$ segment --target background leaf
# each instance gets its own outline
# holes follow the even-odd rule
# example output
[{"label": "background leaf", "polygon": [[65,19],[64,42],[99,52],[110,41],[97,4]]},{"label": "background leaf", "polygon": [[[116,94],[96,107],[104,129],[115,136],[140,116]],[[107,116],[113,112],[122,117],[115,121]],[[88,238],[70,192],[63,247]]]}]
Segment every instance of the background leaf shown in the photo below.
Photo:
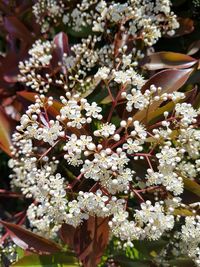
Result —
[{"label": "background leaf", "polygon": [[108,218],[99,218],[90,216],[88,220],[83,222],[81,226],[76,229],[68,225],[64,225],[61,230],[61,235],[64,242],[72,248],[73,248],[76,253],[78,257],[82,262],[84,267],[95,267],[100,261],[106,247],[108,243],[109,233]]},{"label": "background leaf", "polygon": [[62,60],[64,52],[65,53],[69,55],[70,54],[70,50],[68,40],[68,36],[63,32],[61,32],[54,37],[54,41],[53,41],[56,46],[54,50],[54,51],[58,57],[59,60]]},{"label": "background leaf", "polygon": [[18,244],[17,245],[25,250],[42,254],[49,254],[59,252],[61,249],[57,244],[50,240],[46,239],[41,236],[35,234],[15,224],[9,223],[4,221],[0,221],[1,224],[5,227],[6,227],[14,243]]},{"label": "background leaf", "polygon": [[167,68],[188,68],[194,65],[197,61],[197,60],[193,58],[188,55],[183,54],[179,53],[169,52],[158,52],[150,55],[144,60],[148,62],[144,65],[147,69],[151,70],[155,70]]},{"label": "background leaf", "polygon": [[79,266],[79,265],[76,259],[72,253],[66,252],[67,253],[62,253],[51,255],[41,255],[43,256],[37,255],[31,255],[25,256],[21,259],[12,265],[14,267],[57,267],[74,267]]},{"label": "background leaf", "polygon": [[[48,108],[48,113],[54,117],[54,118],[58,115],[60,110],[63,106],[63,104],[57,100],[53,100],[53,105]],[[30,102],[34,103],[35,101],[35,96],[38,94],[34,93],[25,91],[22,91],[17,93],[18,96],[22,97]]]},{"label": "background leaf", "polygon": [[[163,89],[159,92],[159,96],[165,93],[171,93],[175,92],[184,85],[185,81],[186,82],[193,71],[193,67],[188,69],[181,70],[175,69],[165,70],[161,71],[150,78],[145,84],[142,88],[142,90],[143,94],[147,89],[149,89],[151,85],[155,85],[156,87],[160,87]],[[133,117],[134,120],[144,121],[145,117],[146,118],[146,122],[150,121],[148,115],[155,111],[160,105],[160,104],[164,101],[160,100],[158,101],[153,101],[150,106],[146,109],[141,111],[138,111]],[[152,119],[153,115],[150,115],[151,120]]]},{"label": "background leaf", "polygon": [[200,197],[200,185],[196,182],[192,180],[188,179],[190,178],[182,177],[183,178],[184,186],[185,188],[195,194]]},{"label": "background leaf", "polygon": [[6,115],[1,107],[0,108],[0,148],[10,156],[11,156],[11,152],[10,147],[12,145],[11,140],[11,135],[13,127],[14,126],[13,123],[10,118]]}]

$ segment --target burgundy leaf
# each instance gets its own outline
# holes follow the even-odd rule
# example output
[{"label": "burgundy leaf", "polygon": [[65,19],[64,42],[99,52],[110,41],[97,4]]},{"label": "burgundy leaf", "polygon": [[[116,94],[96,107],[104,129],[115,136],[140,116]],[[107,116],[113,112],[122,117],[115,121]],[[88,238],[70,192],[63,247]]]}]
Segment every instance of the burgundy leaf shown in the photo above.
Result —
[{"label": "burgundy leaf", "polygon": [[178,18],[178,21],[180,25],[178,29],[176,30],[174,36],[173,34],[172,39],[173,37],[177,37],[185,35],[190,33],[193,32],[194,28],[194,21],[192,19],[188,18]]},{"label": "burgundy leaf", "polygon": [[68,41],[68,37],[65,33],[61,32],[60,33],[56,35],[54,39],[54,43],[56,47],[55,47],[54,51],[57,57],[61,62],[63,58],[63,54],[66,53],[68,56],[70,53],[70,49]]},{"label": "burgundy leaf", "polygon": [[176,91],[181,87],[182,87],[187,80],[194,69],[192,68],[190,68],[188,69],[181,70],[177,69],[164,70],[157,73],[148,80],[142,88],[142,92],[145,92],[145,90],[150,88],[151,85],[155,85],[157,87],[162,87],[161,94],[166,93],[171,93]]},{"label": "burgundy leaf", "polygon": [[[109,233],[108,218],[103,218],[91,217],[86,221],[84,223],[75,234],[75,243],[76,248],[75,251],[77,251],[80,259],[85,267],[93,267],[97,266],[100,261],[106,247],[108,243]],[[77,239],[78,242],[76,242]]]},{"label": "burgundy leaf", "polygon": [[71,226],[67,225],[63,225],[63,226],[60,232],[62,240],[70,247],[74,249],[79,258],[82,262],[84,267],[93,267],[97,266],[100,261],[106,247],[108,243],[109,233],[108,218],[104,218],[92,217],[90,216],[88,220],[84,221],[81,226],[76,229]]},{"label": "burgundy leaf", "polygon": [[66,243],[70,248],[74,248],[74,237],[76,230],[77,229],[72,226],[68,224],[63,224],[60,230],[60,236],[64,243]]},{"label": "burgundy leaf", "polygon": [[[175,69],[165,70],[161,71],[150,78],[141,89],[143,93],[148,89],[149,89],[151,85],[155,85],[157,87],[161,87],[162,89],[159,93],[160,96],[164,93],[171,93],[175,92],[184,85],[187,80],[194,69],[192,68],[188,68],[190,69],[178,70],[180,69]],[[154,101],[147,109],[136,112],[136,113],[133,117],[134,120],[144,121],[145,117],[146,118],[146,122],[148,122],[148,117],[153,117],[152,113],[159,107],[162,102],[162,100],[158,101]]]},{"label": "burgundy leaf", "polygon": [[17,17],[13,16],[8,16],[4,18],[4,26],[8,33],[12,36],[21,40],[25,41],[27,43],[32,43],[33,39],[29,31],[26,27]]},{"label": "burgundy leaf", "polygon": [[41,254],[49,254],[59,252],[61,251],[61,248],[55,243],[54,242],[44,238],[29,231],[15,224],[9,223],[4,221],[0,221],[1,224],[6,227],[8,231],[10,236],[15,244],[27,251],[28,251]]},{"label": "burgundy leaf", "polygon": [[129,34],[128,33],[119,31],[119,32],[116,33],[114,39],[114,53],[115,57],[117,57],[119,53],[119,49],[123,48],[126,44],[127,48],[127,52],[131,52],[132,48],[133,50],[134,45],[134,41],[133,37]]}]

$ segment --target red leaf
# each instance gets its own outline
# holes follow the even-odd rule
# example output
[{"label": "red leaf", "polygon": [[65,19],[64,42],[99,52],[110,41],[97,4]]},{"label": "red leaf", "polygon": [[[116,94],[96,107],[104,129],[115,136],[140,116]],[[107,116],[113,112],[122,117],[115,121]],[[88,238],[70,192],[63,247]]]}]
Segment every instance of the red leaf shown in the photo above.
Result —
[{"label": "red leaf", "polygon": [[15,36],[14,37],[24,41],[26,41],[26,43],[32,43],[33,39],[29,31],[26,27],[17,17],[13,16],[8,16],[4,18],[4,26],[5,28],[11,36]]},{"label": "red leaf", "polygon": [[187,55],[179,53],[169,52],[158,52],[152,54],[147,57],[146,57],[145,61],[148,62],[144,65],[147,69],[151,70],[155,70],[167,68],[174,68],[179,69],[188,68],[194,65],[197,61],[197,60]]},{"label": "red leaf", "polygon": [[5,114],[2,108],[0,108],[0,148],[10,156],[11,156],[10,146],[12,145],[11,140],[11,135],[13,127],[13,123],[9,117]]},{"label": "red leaf", "polygon": [[68,224],[63,224],[60,230],[60,236],[64,243],[65,243],[71,248],[75,247],[74,246],[74,237],[76,230],[77,229],[72,226]]},{"label": "red leaf", "polygon": [[[162,89],[159,95],[161,95],[164,93],[172,93],[176,91],[183,86],[188,79],[190,75],[194,69],[192,68],[188,68],[190,69],[178,70],[174,69],[161,71],[150,78],[142,88],[142,91],[144,94],[145,90],[149,89],[151,85],[155,85],[157,87],[161,87]],[[148,121],[147,117],[159,107],[162,102],[162,100],[158,101],[154,101],[147,109],[140,111],[137,112],[133,117],[134,121],[135,120],[143,121],[146,117],[146,122],[149,122]]]},{"label": "red leaf", "polygon": [[177,37],[185,35],[190,33],[193,32],[194,28],[194,21],[192,19],[188,18],[178,18],[178,23],[179,21],[180,26],[175,32],[175,34],[171,37],[174,38],[172,37]]},{"label": "red leaf", "polygon": [[152,76],[146,83],[142,88],[142,90],[144,93],[146,89],[149,89],[152,84],[156,86],[156,87],[160,87],[163,89],[162,90],[160,94],[167,93],[171,93],[176,91],[181,87],[182,87],[189,77],[193,70],[193,68],[188,68],[190,69],[178,70],[174,69],[166,70],[161,71]]},{"label": "red leaf", "polygon": [[130,34],[119,31],[119,32],[116,33],[114,39],[114,53],[115,57],[117,57],[119,53],[119,49],[123,48],[126,44],[127,48],[127,52],[129,52],[133,49],[134,45],[134,39]]},{"label": "red leaf", "polygon": [[61,32],[60,33],[56,35],[54,39],[54,43],[56,46],[56,48],[54,50],[57,55],[60,61],[61,60],[62,60],[64,52],[65,53],[69,55],[70,54],[70,50],[68,41],[68,37],[65,33]]},{"label": "red leaf", "polygon": [[22,198],[23,196],[23,195],[18,193],[12,192],[2,189],[0,189],[0,197],[4,197],[8,198],[12,197],[10,198]]},{"label": "red leaf", "polygon": [[0,221],[0,222],[3,226],[7,228],[8,231],[10,236],[15,244],[27,251],[28,251],[41,254],[49,254],[59,252],[61,251],[61,248],[55,243],[54,242],[44,238],[29,231],[17,225],[3,221]]},{"label": "red leaf", "polygon": [[66,244],[73,248],[82,262],[84,267],[95,267],[100,261],[106,247],[108,243],[109,233],[108,218],[89,217],[89,219],[83,223],[80,227],[76,229],[70,226],[66,225],[62,227],[61,234],[62,238]]}]

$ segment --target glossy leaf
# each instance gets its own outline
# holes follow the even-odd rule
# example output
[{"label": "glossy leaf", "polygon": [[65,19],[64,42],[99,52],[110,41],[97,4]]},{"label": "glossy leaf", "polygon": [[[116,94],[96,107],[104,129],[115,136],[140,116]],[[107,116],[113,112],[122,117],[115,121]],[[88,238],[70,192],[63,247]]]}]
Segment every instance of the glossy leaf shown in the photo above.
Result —
[{"label": "glossy leaf", "polygon": [[44,238],[41,236],[35,234],[15,224],[6,222],[4,221],[0,221],[1,224],[7,229],[10,236],[15,244],[27,251],[33,252],[41,254],[48,254],[55,253],[61,251],[61,248],[55,243],[54,242]]},{"label": "glossy leaf", "polygon": [[[54,117],[56,117],[59,113],[60,109],[63,107],[62,103],[56,100],[54,100],[53,103],[53,105],[48,108],[48,113]],[[38,94],[34,93],[25,91],[20,91],[22,92],[18,92],[17,95],[18,95],[29,101],[33,103],[35,102],[35,96]]]},{"label": "glossy leaf", "polygon": [[200,197],[200,185],[196,182],[192,180],[188,179],[190,178],[182,177],[183,178],[184,186],[185,188],[195,194]]},{"label": "glossy leaf", "polygon": [[154,120],[155,119],[162,115],[164,115],[162,114],[166,111],[170,111],[169,112],[173,109],[175,104],[171,101],[170,102],[163,106],[158,108],[152,112],[149,112],[148,115],[148,121]]},{"label": "glossy leaf", "polygon": [[68,245],[71,248],[75,247],[74,246],[74,237],[76,229],[72,226],[68,224],[63,224],[60,230],[60,236],[64,243]]},{"label": "glossy leaf", "polygon": [[[55,36],[55,37],[53,41],[55,46],[52,53],[52,57],[51,64],[55,70],[58,64],[58,63],[63,61],[63,55],[65,54],[70,55],[70,49],[68,41],[68,37],[65,33],[61,32]],[[67,71],[66,67],[62,67],[62,71],[65,75],[67,72]]]},{"label": "glossy leaf", "polygon": [[56,46],[55,51],[61,61],[62,57],[63,59],[63,54],[66,53],[66,54],[70,54],[70,50],[68,41],[68,37],[65,33],[61,32],[55,36],[54,41],[53,41]]},{"label": "glossy leaf", "polygon": [[41,255],[43,256],[37,255],[31,255],[25,256],[12,265],[14,267],[72,267],[79,266],[79,265],[76,259],[72,253],[66,252],[67,253],[62,253],[46,256],[48,255]]},{"label": "glossy leaf", "polygon": [[173,214],[177,216],[177,215],[182,216],[193,216],[194,214],[192,211],[185,208],[178,208],[174,210]]},{"label": "glossy leaf", "polygon": [[193,55],[197,53],[200,49],[200,40],[198,40],[194,42],[189,46],[188,50],[187,55]]},{"label": "glossy leaf", "polygon": [[75,246],[75,251],[78,252],[79,259],[81,260],[84,266],[85,267],[92,267],[97,266],[97,265],[100,261],[108,242],[109,235],[108,218],[103,218],[91,217],[86,221],[85,221],[75,234],[74,242]]},{"label": "glossy leaf", "polygon": [[84,221],[80,227],[76,229],[68,225],[64,225],[61,230],[61,236],[63,241],[72,248],[73,248],[76,253],[78,257],[82,262],[84,267],[94,267],[99,263],[101,258],[108,243],[109,233],[108,218],[89,217],[88,221]]},{"label": "glossy leaf", "polygon": [[146,89],[149,89],[151,85],[155,85],[157,87],[161,87],[162,89],[160,93],[160,95],[164,93],[171,93],[176,91],[181,87],[182,87],[189,77],[193,70],[193,68],[188,68],[190,69],[178,70],[174,69],[166,70],[161,71],[157,73],[148,80],[142,88],[143,93]]},{"label": "glossy leaf", "polygon": [[188,55],[183,54],[179,53],[169,52],[158,52],[150,55],[146,58],[147,63],[145,65],[146,68],[150,70],[155,70],[167,68],[188,68],[194,65],[197,61],[197,60],[193,58]]},{"label": "glossy leaf", "polygon": [[7,116],[2,109],[1,107],[0,109],[0,148],[10,156],[11,156],[10,145],[11,147],[11,139],[12,125],[11,121]]},{"label": "glossy leaf", "polygon": [[[149,89],[152,84],[156,86],[157,87],[161,87],[162,89],[159,95],[161,95],[164,93],[171,93],[175,92],[185,84],[193,70],[193,68],[188,68],[190,69],[178,70],[174,69],[166,70],[161,71],[150,78],[142,88],[142,92],[145,92],[145,90]],[[158,101],[154,101],[147,109],[140,111],[139,111],[133,116],[134,120],[138,120],[141,121],[145,119],[146,117],[146,122],[149,121],[148,114],[155,111],[160,105],[162,102],[162,100]]]},{"label": "glossy leaf", "polygon": [[180,25],[178,29],[176,29],[175,34],[171,37],[174,37],[172,38],[182,36],[190,33],[193,32],[194,28],[194,21],[192,19],[188,18],[178,18],[178,21]]}]

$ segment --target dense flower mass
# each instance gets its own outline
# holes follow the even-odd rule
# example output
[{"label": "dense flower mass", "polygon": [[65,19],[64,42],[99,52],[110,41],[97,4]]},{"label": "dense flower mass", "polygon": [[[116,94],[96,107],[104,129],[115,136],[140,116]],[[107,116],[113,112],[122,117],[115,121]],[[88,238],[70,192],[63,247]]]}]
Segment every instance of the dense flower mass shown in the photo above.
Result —
[{"label": "dense flower mass", "polygon": [[[175,115],[166,114],[161,122],[149,132],[142,123],[134,119],[128,114],[127,120],[122,120],[119,126],[109,122],[103,123],[96,123],[104,117],[101,115],[102,109],[95,101],[89,104],[86,98],[67,92],[65,97],[61,95],[61,106],[58,114],[54,120],[50,119],[47,111],[54,105],[52,97],[47,98],[43,95],[37,96],[35,104],[31,104],[21,119],[21,123],[17,128],[18,132],[13,135],[13,151],[14,159],[10,160],[9,165],[13,170],[12,185],[19,187],[26,196],[33,198],[37,201],[29,206],[27,214],[31,224],[37,232],[53,237],[64,222],[77,227],[83,220],[87,220],[89,216],[110,217],[109,227],[115,236],[126,242],[125,244],[131,246],[133,240],[148,238],[152,240],[158,239],[165,231],[169,231],[174,227],[175,219],[173,214],[174,207],[167,204],[169,200],[173,201],[173,196],[168,191],[176,196],[182,194],[184,189],[183,179],[190,171],[185,162],[187,157],[187,163],[192,165],[194,169],[198,168],[198,158],[200,139],[199,130],[194,126],[200,110],[195,110],[191,105],[184,103],[174,104]],[[70,183],[57,172],[61,164],[69,169],[71,165],[79,171],[78,176],[75,180],[75,184],[85,179],[93,182],[89,192],[79,191],[76,199],[70,200],[67,196],[73,188],[74,183]],[[164,200],[152,204],[148,199],[145,203],[139,192],[145,192],[149,186],[155,186],[156,195],[164,193],[168,195]],[[119,195],[122,193],[131,197],[138,197],[142,202],[141,207],[133,212],[134,220],[129,219],[131,214],[126,208],[128,203]],[[146,176],[136,176],[137,171],[133,165],[139,160],[147,160],[148,166],[146,170]],[[149,101],[157,100],[152,94],[158,89],[150,87],[149,94]],[[198,173],[194,171],[190,178],[194,179]],[[89,126],[93,124],[97,125],[94,131]],[[146,186],[141,189],[138,180]],[[165,94],[165,98],[170,98],[172,94]],[[142,93],[138,87],[139,93],[143,96],[148,93]],[[145,110],[146,106],[143,106],[137,110]],[[186,140],[189,133],[189,142]]]},{"label": "dense flower mass", "polygon": [[[81,225],[91,217],[107,218],[111,236],[116,238],[126,247],[133,247],[135,240],[157,240],[168,233],[172,232],[179,245],[180,253],[187,253],[200,267],[200,224],[196,206],[184,201],[184,184],[188,181],[197,181],[200,168],[200,135],[199,124],[200,108],[192,105],[186,93],[177,90],[181,87],[167,90],[156,82],[147,81],[149,74],[147,70],[141,67],[143,58],[149,53],[148,48],[154,44],[164,35],[173,35],[175,30],[179,25],[175,15],[171,10],[171,3],[167,0],[149,1],[145,0],[111,1],[97,0],[67,1],[41,0],[33,6],[33,12],[44,33],[48,31],[51,23],[63,23],[70,27],[72,32],[87,32],[86,36],[71,45],[63,41],[63,32],[50,41],[37,40],[29,51],[29,58],[19,64],[19,72],[18,81],[35,91],[35,97],[23,116],[13,135],[12,158],[9,162],[9,166],[12,170],[11,179],[12,188],[19,188],[24,195],[32,201],[27,210],[27,216],[33,231],[50,238],[56,238],[63,224],[67,224],[77,227]],[[179,212],[185,208],[190,209],[190,216],[184,218]]]}]

